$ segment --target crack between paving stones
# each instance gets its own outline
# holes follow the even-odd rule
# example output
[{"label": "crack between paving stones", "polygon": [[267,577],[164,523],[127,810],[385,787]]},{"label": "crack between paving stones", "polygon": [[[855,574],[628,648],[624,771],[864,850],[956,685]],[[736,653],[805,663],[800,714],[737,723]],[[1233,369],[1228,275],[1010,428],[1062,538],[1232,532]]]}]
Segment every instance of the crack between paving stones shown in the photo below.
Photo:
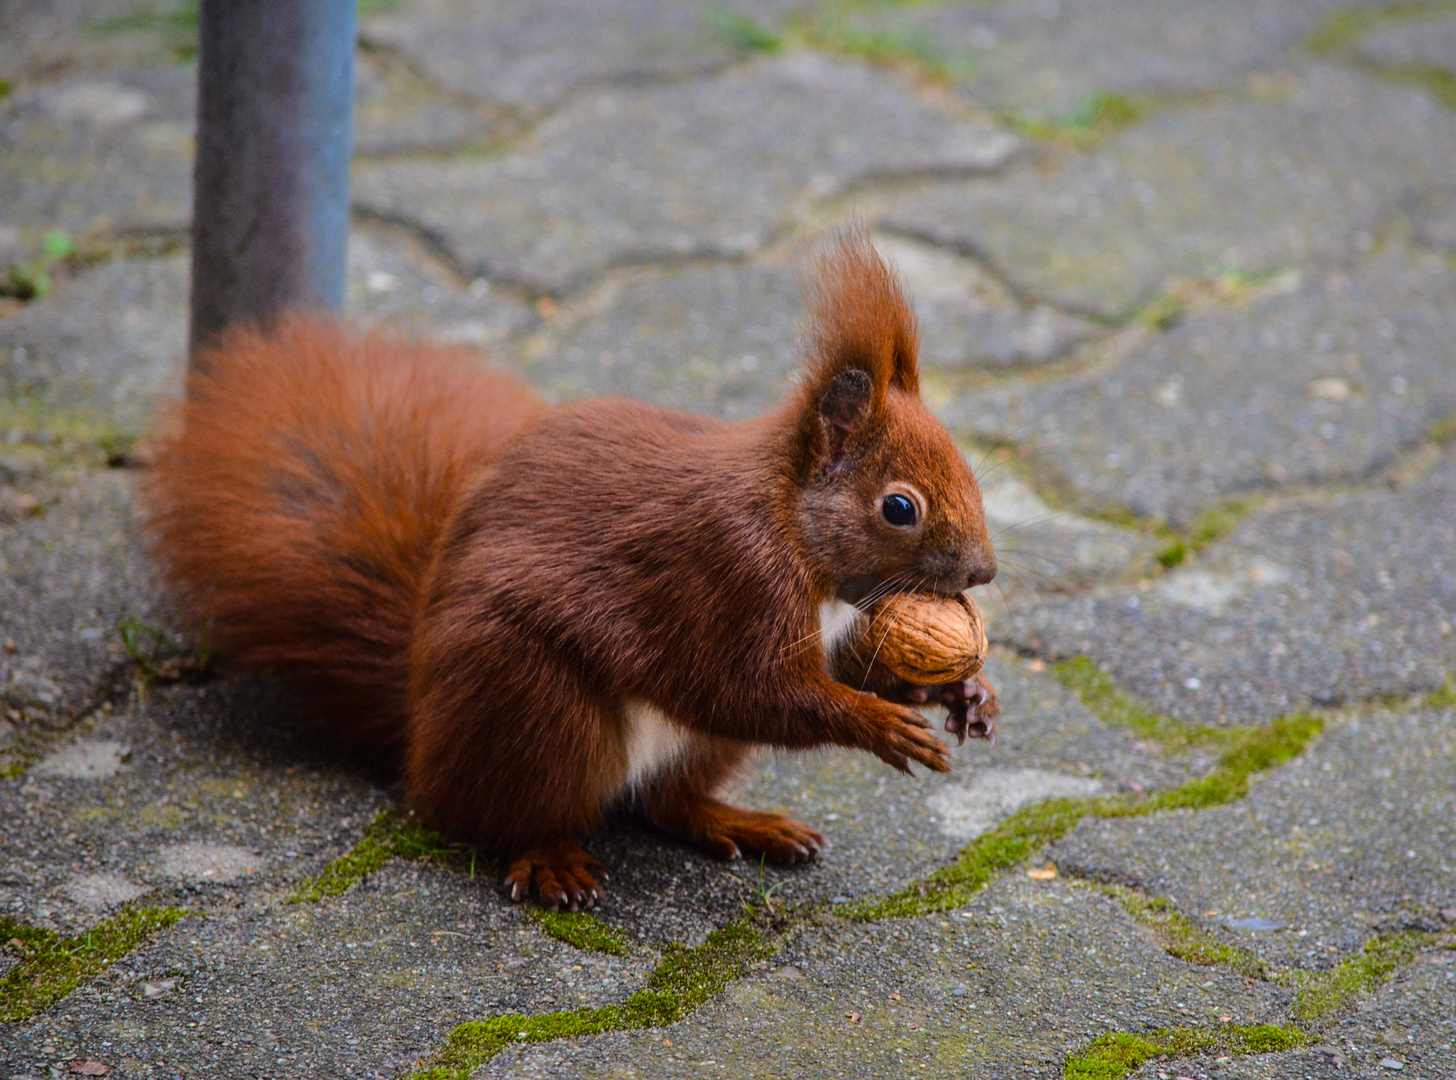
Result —
[{"label": "crack between paving stones", "polygon": [[[1398,447],[1363,470],[1317,480],[1271,481],[1237,488],[1203,507],[1185,526],[1174,526],[1158,519],[1140,516],[1122,505],[1086,503],[1053,463],[1011,435],[997,437],[986,453],[1004,451],[1021,465],[1016,474],[1058,514],[1083,517],[1128,531],[1153,535],[1163,544],[1152,556],[1160,568],[1141,573],[1134,565],[1121,581],[1153,581],[1180,567],[1231,532],[1255,511],[1286,505],[1409,486],[1437,463],[1443,449],[1456,443],[1456,415],[1448,419],[1433,424],[1418,437]],[[961,434],[961,442],[975,446],[988,446],[979,436]],[[1323,706],[1340,704],[1340,699],[1318,701]]]},{"label": "crack between paving stones", "polygon": [[788,223],[768,231],[754,252],[734,251],[707,244],[685,252],[630,252],[611,260],[595,270],[573,277],[560,287],[551,287],[493,265],[473,267],[460,260],[442,234],[403,213],[355,204],[350,211],[357,221],[401,230],[421,245],[460,282],[467,283],[483,278],[509,295],[533,304],[543,299],[566,303],[599,287],[616,272],[634,269],[674,269],[694,265],[741,264],[787,241],[795,235],[795,224]]},{"label": "crack between paving stones", "polygon": [[75,989],[104,972],[106,968],[181,919],[197,914],[183,909],[128,905],[96,926],[66,939],[47,929],[29,926],[0,916],[0,947],[16,955],[19,962],[0,978],[0,1023],[11,1024],[21,1022],[58,1004]]}]

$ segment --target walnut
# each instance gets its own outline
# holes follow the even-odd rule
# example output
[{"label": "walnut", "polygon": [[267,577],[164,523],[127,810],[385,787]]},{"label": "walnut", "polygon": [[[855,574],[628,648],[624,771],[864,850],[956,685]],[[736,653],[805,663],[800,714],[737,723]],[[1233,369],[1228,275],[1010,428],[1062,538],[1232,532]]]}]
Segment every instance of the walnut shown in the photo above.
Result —
[{"label": "walnut", "polygon": [[[849,639],[836,650],[835,665],[844,680],[852,685],[859,681],[871,690],[882,684],[885,671],[915,685],[929,686],[968,680],[982,668],[988,648],[983,619],[975,603],[967,596],[946,597],[902,592],[877,601],[856,623]],[[862,674],[858,681],[852,676],[856,671]]]}]

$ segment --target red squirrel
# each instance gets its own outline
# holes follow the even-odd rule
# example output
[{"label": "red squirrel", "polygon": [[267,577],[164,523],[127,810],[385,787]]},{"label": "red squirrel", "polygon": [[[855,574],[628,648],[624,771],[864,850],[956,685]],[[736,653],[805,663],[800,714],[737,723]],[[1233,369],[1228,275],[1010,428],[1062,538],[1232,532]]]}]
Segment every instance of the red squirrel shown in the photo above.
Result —
[{"label": "red squirrel", "polygon": [[790,864],[819,854],[820,833],[784,815],[737,808],[717,796],[755,747],[861,747],[905,772],[910,761],[946,772],[948,750],[910,703],[934,698],[952,706],[948,731],[987,734],[995,698],[983,681],[874,694],[836,680],[826,656],[860,609],[891,589],[951,595],[990,581],[997,569],[972,469],[919,398],[917,326],[898,281],[861,230],[849,229],[815,258],[806,291],[811,318],[804,378],[779,406],[753,421],[731,423],[620,398],[547,405],[512,375],[482,367],[474,353],[308,316],[284,316],[267,329],[231,328],[201,355],[182,399],[158,429],[140,486],[143,532],[163,579],[218,656],[245,671],[281,676],[300,690],[337,740],[401,767],[407,801],[446,832],[505,854],[509,895],[575,911],[597,901],[605,870],[579,844],[613,807],[632,806],[654,825],[725,859],[746,848]]}]

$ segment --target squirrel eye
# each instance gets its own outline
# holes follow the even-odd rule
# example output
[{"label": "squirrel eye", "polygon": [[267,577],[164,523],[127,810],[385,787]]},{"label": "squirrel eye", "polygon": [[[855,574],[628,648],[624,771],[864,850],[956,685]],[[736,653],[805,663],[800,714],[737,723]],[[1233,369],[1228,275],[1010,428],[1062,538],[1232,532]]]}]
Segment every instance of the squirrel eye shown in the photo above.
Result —
[{"label": "squirrel eye", "polygon": [[881,505],[882,516],[892,526],[905,527],[916,525],[918,515],[916,506],[912,500],[903,494],[890,494],[883,499]]}]

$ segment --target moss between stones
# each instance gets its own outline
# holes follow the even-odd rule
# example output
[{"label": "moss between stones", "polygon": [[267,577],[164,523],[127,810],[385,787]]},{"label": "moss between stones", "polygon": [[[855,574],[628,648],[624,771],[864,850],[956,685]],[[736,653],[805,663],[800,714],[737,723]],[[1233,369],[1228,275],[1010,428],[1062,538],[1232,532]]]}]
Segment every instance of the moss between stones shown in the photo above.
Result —
[{"label": "moss between stones", "polygon": [[447,868],[471,873],[495,873],[494,863],[470,847],[447,842],[434,830],[410,812],[388,807],[377,814],[361,839],[346,853],[327,864],[319,874],[303,882],[285,899],[285,903],[311,903],[340,894],[377,871],[392,857],[418,861],[430,861]]},{"label": "moss between stones", "polygon": [[1090,95],[1069,113],[1051,120],[1033,120],[1013,116],[1006,119],[1021,134],[1037,140],[1063,143],[1082,150],[1093,148],[1125,128],[1143,119],[1153,107],[1150,99],[1129,97],[1118,93],[1097,92]]},{"label": "moss between stones", "polygon": [[1447,67],[1425,64],[1384,64],[1361,57],[1354,51],[1359,39],[1380,24],[1400,20],[1427,18],[1456,12],[1456,2],[1449,0],[1415,0],[1380,8],[1357,8],[1336,12],[1306,40],[1307,46],[1317,54],[1336,55],[1375,76],[1395,82],[1418,86],[1446,108],[1456,110],[1456,72]]},{"label": "moss between stones", "polygon": [[1452,416],[1431,426],[1427,433],[1427,437],[1438,444],[1444,444],[1456,442],[1456,413]]},{"label": "moss between stones", "polygon": [[1334,12],[1306,40],[1306,47],[1319,55],[1329,55],[1346,51],[1355,45],[1361,37],[1381,23],[1410,19],[1428,18],[1456,10],[1456,4],[1449,0],[1408,0],[1381,7],[1354,7]]},{"label": "moss between stones", "polygon": [[549,936],[583,950],[621,956],[627,953],[627,942],[621,934],[588,912],[560,912],[531,907],[529,914],[540,928]]},{"label": "moss between stones", "polygon": [[1359,952],[1349,957],[1332,970],[1318,973],[1290,972],[1282,981],[1299,986],[1299,991],[1291,1011],[1296,1020],[1308,1023],[1318,1023],[1340,1012],[1358,994],[1375,988],[1392,978],[1397,970],[1411,962],[1417,953],[1438,943],[1441,935],[1429,933],[1403,931],[1377,935],[1366,942]]},{"label": "moss between stones", "polygon": [[861,59],[877,65],[899,68],[931,81],[945,83],[969,72],[968,61],[947,55],[925,31],[912,27],[890,25],[868,26],[863,23],[864,5],[856,0],[829,0],[807,13],[791,17],[784,25],[788,41],[798,47]]},{"label": "moss between stones", "polygon": [[1112,1032],[1099,1037],[1084,1052],[1066,1057],[1063,1073],[1065,1080],[1121,1080],[1155,1056],[1187,1056],[1215,1051],[1230,1055],[1245,1055],[1278,1052],[1310,1043],[1309,1037],[1299,1030],[1269,1025],[1256,1025],[1203,1029],[1180,1027],[1159,1029],[1147,1035]]},{"label": "moss between stones", "polygon": [[0,917],[0,942],[22,958],[0,981],[0,1022],[15,1023],[46,1010],[162,929],[171,926],[186,913],[177,908],[127,907],[90,930],[69,939],[44,929],[29,927]]},{"label": "moss between stones", "polygon": [[1157,557],[1161,565],[1169,569],[1180,564],[1192,555],[1199,553],[1215,541],[1228,534],[1254,508],[1255,500],[1246,498],[1226,500],[1206,509],[1197,516],[1187,529],[1173,535],[1173,539],[1158,552]]},{"label": "moss between stones", "polygon": [[747,52],[777,53],[783,48],[783,39],[779,34],[750,17],[714,5],[705,9],[703,17],[708,24],[725,37],[735,50]]},{"label": "moss between stones", "polygon": [[138,432],[120,426],[90,410],[49,405],[30,394],[0,399],[0,432],[6,432],[14,442],[6,450],[45,468],[57,468],[70,465],[124,465],[138,442]]},{"label": "moss between stones", "polygon": [[1130,729],[1143,738],[1158,742],[1166,752],[1181,752],[1198,745],[1227,743],[1240,737],[1241,731],[1183,722],[1151,711],[1118,688],[1112,676],[1084,656],[1049,665],[1049,674],[1064,686],[1076,693],[1086,707],[1105,723]]},{"label": "moss between stones", "polygon": [[1248,977],[1263,979],[1268,977],[1264,964],[1254,954],[1215,938],[1178,911],[1168,897],[1150,897],[1123,886],[1103,885],[1100,890],[1119,902],[1137,922],[1149,928],[1160,945],[1168,954],[1188,962],[1209,967],[1228,967]]},{"label": "moss between stones", "polygon": [[1448,676],[1441,687],[1424,698],[1420,703],[1423,708],[1435,710],[1442,710],[1456,708],[1456,677]]},{"label": "moss between stones", "polygon": [[621,1005],[532,1016],[514,1014],[461,1024],[451,1034],[441,1052],[422,1069],[412,1074],[411,1080],[462,1080],[512,1042],[541,1042],[619,1030],[664,1026],[682,1019],[745,973],[749,965],[774,951],[747,917],[713,933],[701,947],[670,946],[644,988]]},{"label": "moss between stones", "polygon": [[860,920],[915,916],[959,907],[1001,872],[1024,861],[1041,848],[1069,833],[1083,817],[1091,815],[1109,818],[1139,816],[1174,809],[1200,809],[1237,800],[1247,793],[1249,776],[1284,763],[1296,756],[1322,728],[1322,720],[1307,712],[1280,718],[1261,728],[1229,731],[1226,748],[1212,772],[1177,787],[1137,798],[1122,796],[1087,799],[1052,799],[1018,812],[964,848],[955,863],[896,893],[850,906],[844,915]]}]

